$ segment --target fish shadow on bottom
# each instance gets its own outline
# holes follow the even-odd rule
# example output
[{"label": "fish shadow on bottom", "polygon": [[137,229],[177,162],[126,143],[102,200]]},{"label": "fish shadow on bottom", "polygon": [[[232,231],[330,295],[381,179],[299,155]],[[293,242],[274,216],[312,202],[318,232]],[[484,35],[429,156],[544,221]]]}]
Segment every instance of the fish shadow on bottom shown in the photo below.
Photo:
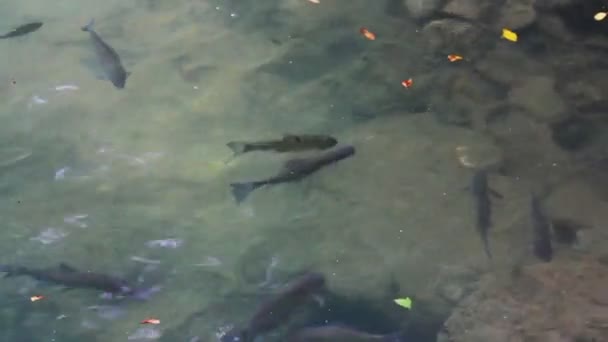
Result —
[{"label": "fish shadow on bottom", "polygon": [[[232,294],[208,306],[201,311],[193,314],[181,324],[173,329],[166,331],[160,341],[194,340],[200,341],[243,342],[251,341],[264,342],[317,341],[338,341],[434,342],[447,316],[448,311],[436,312],[422,300],[416,300],[417,308],[411,311],[405,310],[393,302],[394,295],[386,295],[381,299],[364,296],[347,296],[324,289],[316,299],[301,301],[300,295],[307,293],[313,287],[310,283],[318,278],[308,276],[311,281],[303,285],[296,283],[280,296],[276,294],[268,295],[243,296]],[[254,328],[259,332],[252,334],[242,334],[245,330]],[[211,331],[216,331],[215,337],[211,337]],[[314,286],[315,292],[319,292],[318,286]],[[267,308],[277,309],[274,313]],[[243,317],[249,317],[248,322]]]},{"label": "fish shadow on bottom", "polygon": [[[290,321],[275,331],[256,337],[253,341],[274,342],[307,341],[349,341],[424,342],[434,342],[446,317],[439,315],[435,316],[428,314],[413,316],[408,312],[397,306],[391,300],[379,301],[364,297],[349,297],[330,292],[326,292],[324,296],[324,303],[320,306],[309,306],[299,314],[294,316]],[[229,332],[220,339],[221,342],[245,342],[249,340]]]},{"label": "fish shadow on bottom", "polygon": [[[340,327],[345,327],[377,336],[385,336],[387,341],[420,342],[436,342],[437,335],[446,317],[441,317],[423,313],[413,314],[394,304],[392,300],[376,300],[366,297],[351,297],[329,292],[325,298],[325,304],[313,310],[302,320],[300,324],[289,327],[289,330],[294,331],[305,328],[332,325]],[[278,340],[285,341],[284,337]]]}]

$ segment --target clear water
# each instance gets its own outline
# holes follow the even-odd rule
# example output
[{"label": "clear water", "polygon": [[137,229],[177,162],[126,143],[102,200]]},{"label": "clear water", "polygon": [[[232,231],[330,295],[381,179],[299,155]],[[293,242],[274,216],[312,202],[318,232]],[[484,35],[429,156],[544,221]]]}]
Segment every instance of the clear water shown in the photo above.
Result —
[{"label": "clear water", "polygon": [[[392,307],[392,298],[408,296],[433,303],[437,283],[450,275],[504,268],[529,250],[515,227],[527,216],[527,184],[534,183],[550,167],[550,161],[522,155],[517,163],[521,178],[499,178],[497,187],[509,196],[495,213],[496,237],[491,238],[496,264],[489,266],[475,231],[470,195],[465,189],[473,170],[458,163],[457,146],[481,147],[489,141],[484,131],[452,124],[450,99],[437,94],[436,81],[457,71],[440,55],[431,53],[415,22],[403,16],[387,16],[387,6],[363,0],[310,2],[303,0],[163,0],[0,1],[3,31],[29,21],[44,21],[42,29],[27,36],[0,41],[0,122],[0,215],[2,222],[0,263],[49,268],[64,261],[78,268],[124,276],[146,287],[159,286],[161,290],[146,301],[112,301],[90,290],[65,291],[20,277],[1,280],[0,341],[121,341],[158,338],[163,341],[214,341],[223,330],[243,323],[264,296],[302,270],[323,271],[336,298],[336,314],[312,317],[310,323],[326,320],[345,321],[382,333],[416,320],[407,311]],[[357,149],[355,157],[338,163],[298,183],[257,190],[239,206],[230,195],[230,182],[256,179],[274,174],[292,154],[251,153],[230,161],[229,141],[273,139],[287,133],[329,134]],[[126,69],[132,73],[123,91],[96,77],[94,54],[88,35],[79,28],[94,17],[98,34],[120,54]],[[370,27],[379,37],[373,42],[358,34],[361,26]],[[160,318],[161,325],[143,327],[139,322],[148,317]],[[528,129],[526,124],[499,124],[500,129]],[[448,306],[419,309],[423,312],[448,313]],[[412,76],[416,86],[405,90],[399,83]],[[175,245],[149,242],[174,238]],[[30,303],[31,295],[43,295],[46,299]],[[493,89],[477,95],[494,97]],[[510,149],[511,157],[523,143]]]}]

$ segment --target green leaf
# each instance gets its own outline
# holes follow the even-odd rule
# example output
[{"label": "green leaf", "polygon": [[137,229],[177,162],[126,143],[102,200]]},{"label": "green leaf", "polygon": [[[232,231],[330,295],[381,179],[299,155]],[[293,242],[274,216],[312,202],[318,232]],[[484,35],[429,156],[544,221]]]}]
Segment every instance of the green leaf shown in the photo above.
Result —
[{"label": "green leaf", "polygon": [[394,302],[398,305],[403,307],[409,310],[410,309],[412,308],[412,302],[411,298],[407,297],[403,298],[399,298],[394,300]]}]

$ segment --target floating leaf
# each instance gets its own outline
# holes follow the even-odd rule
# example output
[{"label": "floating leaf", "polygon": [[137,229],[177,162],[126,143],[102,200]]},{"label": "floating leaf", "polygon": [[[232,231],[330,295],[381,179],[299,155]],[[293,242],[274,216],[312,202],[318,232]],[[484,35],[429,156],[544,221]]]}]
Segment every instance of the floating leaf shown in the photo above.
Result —
[{"label": "floating leaf", "polygon": [[454,62],[462,60],[463,58],[462,56],[454,54],[451,54],[447,56],[447,57],[450,62]]},{"label": "floating leaf", "polygon": [[509,29],[503,28],[502,31],[502,38],[506,39],[513,42],[517,42],[518,38],[517,34]]},{"label": "floating leaf", "polygon": [[45,297],[41,295],[33,295],[35,296],[31,296],[30,299],[33,303],[34,302],[44,299]]},{"label": "floating leaf", "polygon": [[156,325],[160,324],[160,320],[156,318],[148,318],[140,322],[140,324],[149,324]]},{"label": "floating leaf", "polygon": [[406,80],[404,80],[401,82],[402,86],[406,88],[410,88],[413,84],[413,80],[414,79],[410,78]]},{"label": "floating leaf", "polygon": [[410,309],[412,308],[412,302],[411,298],[407,297],[403,298],[399,298],[394,300],[394,302],[398,305],[403,307],[409,310]]},{"label": "floating leaf", "polygon": [[374,40],[376,39],[376,35],[372,32],[366,28],[365,27],[361,27],[359,31],[366,39],[370,40]]}]

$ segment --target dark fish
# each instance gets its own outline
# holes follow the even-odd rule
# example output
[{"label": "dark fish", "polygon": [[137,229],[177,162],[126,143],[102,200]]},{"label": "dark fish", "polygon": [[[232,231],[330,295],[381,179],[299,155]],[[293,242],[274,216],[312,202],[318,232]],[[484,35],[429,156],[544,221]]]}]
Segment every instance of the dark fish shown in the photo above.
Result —
[{"label": "dark fish", "polygon": [[395,334],[383,335],[371,334],[353,329],[336,325],[327,325],[318,327],[305,328],[294,333],[287,338],[287,342],[403,342],[404,340],[400,333]]},{"label": "dark fish", "polygon": [[115,87],[120,89],[124,88],[127,79],[130,73],[125,71],[125,70],[121,63],[120,57],[113,48],[103,41],[99,35],[93,30],[94,20],[91,20],[87,25],[81,28],[84,32],[89,32],[90,36],[95,48],[96,55],[103,71],[104,77],[112,82]]},{"label": "dark fish", "polygon": [[275,140],[255,142],[250,142],[236,141],[230,142],[226,145],[233,151],[235,156],[252,151],[266,151],[270,150],[278,152],[289,152],[309,150],[322,150],[330,148],[337,144],[337,140],[331,136],[323,135],[285,135],[279,140]]},{"label": "dark fish", "polygon": [[533,229],[533,251],[536,257],[545,262],[549,262],[552,260],[553,252],[551,240],[551,224],[549,220],[546,216],[543,210],[539,200],[535,195],[532,195],[531,204],[531,218]]},{"label": "dark fish", "polygon": [[277,328],[282,324],[288,321],[292,314],[311,301],[316,294],[322,293],[325,289],[325,278],[322,274],[312,272],[303,275],[293,281],[284,289],[267,301],[261,304],[249,321],[245,329],[232,331],[222,338],[222,342],[237,342],[235,341],[248,342],[253,341],[256,337]]},{"label": "dark fish", "polygon": [[34,23],[30,23],[22,25],[5,34],[1,35],[0,34],[0,39],[4,39],[16,37],[28,34],[38,30],[43,24],[42,22],[32,22]]},{"label": "dark fish", "polygon": [[129,286],[125,280],[104,274],[78,270],[62,262],[58,267],[42,269],[27,268],[22,266],[8,265],[0,265],[0,272],[5,272],[7,277],[18,276],[29,276],[37,280],[56,284],[64,286],[68,288],[86,288],[95,289],[116,294],[128,295],[133,293],[133,289]]},{"label": "dark fish", "polygon": [[471,182],[470,189],[475,201],[476,211],[476,227],[481,238],[486,255],[491,259],[492,255],[490,250],[488,234],[492,224],[491,215],[492,217],[492,205],[490,195],[493,195],[497,197],[502,197],[501,195],[491,189],[488,184],[487,175],[487,170],[479,170],[474,174]]},{"label": "dark fish", "polygon": [[254,190],[263,186],[298,181],[326,166],[351,156],[355,153],[354,147],[349,145],[341,147],[335,149],[310,158],[301,158],[288,160],[284,165],[282,170],[276,175],[267,179],[257,181],[245,182],[239,182],[230,184],[233,195],[237,203],[241,202]]}]

